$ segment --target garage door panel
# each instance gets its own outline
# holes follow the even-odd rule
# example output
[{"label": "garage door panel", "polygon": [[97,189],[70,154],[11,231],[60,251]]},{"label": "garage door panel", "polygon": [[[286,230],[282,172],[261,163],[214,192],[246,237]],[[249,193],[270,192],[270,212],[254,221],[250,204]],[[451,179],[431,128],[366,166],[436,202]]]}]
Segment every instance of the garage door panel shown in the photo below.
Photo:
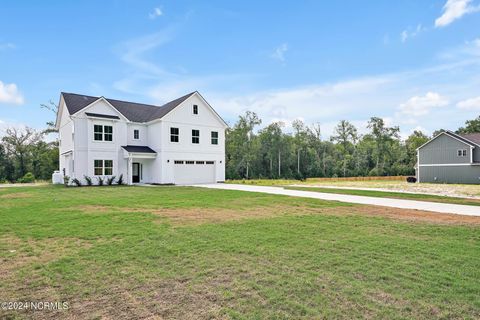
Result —
[{"label": "garage door panel", "polygon": [[215,165],[213,161],[209,161],[199,160],[194,161],[190,160],[186,161],[180,160],[176,160],[174,163],[174,184],[190,184],[211,183],[215,183]]}]

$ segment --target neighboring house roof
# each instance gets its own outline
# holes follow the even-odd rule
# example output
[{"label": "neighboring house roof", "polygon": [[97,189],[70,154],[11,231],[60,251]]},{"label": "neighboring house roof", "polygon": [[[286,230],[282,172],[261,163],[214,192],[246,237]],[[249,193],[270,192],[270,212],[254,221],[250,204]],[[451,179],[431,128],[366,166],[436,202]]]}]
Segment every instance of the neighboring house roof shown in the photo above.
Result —
[{"label": "neighboring house roof", "polygon": [[418,150],[422,148],[439,137],[443,135],[447,135],[448,136],[472,147],[479,146],[480,146],[480,145],[475,142],[468,139],[460,135],[450,131],[442,131],[442,132],[425,143],[416,149]]},{"label": "neighboring house roof", "polygon": [[120,117],[113,115],[107,115],[95,113],[91,113],[85,112],[86,115],[92,117],[102,118],[111,119],[120,119]]},{"label": "neighboring house roof", "polygon": [[469,134],[459,134],[457,135],[465,139],[478,145],[480,145],[480,133],[473,133]]},{"label": "neighboring house roof", "polygon": [[[126,118],[130,121],[143,123],[162,118],[164,116],[191,96],[197,92],[193,92],[169,102],[161,106],[151,105],[104,98],[106,100]],[[96,97],[71,93],[61,92],[70,115],[73,115],[91,104],[102,97]]]},{"label": "neighboring house roof", "polygon": [[140,146],[132,145],[129,145],[121,147],[130,153],[157,153],[149,147],[147,146]]}]

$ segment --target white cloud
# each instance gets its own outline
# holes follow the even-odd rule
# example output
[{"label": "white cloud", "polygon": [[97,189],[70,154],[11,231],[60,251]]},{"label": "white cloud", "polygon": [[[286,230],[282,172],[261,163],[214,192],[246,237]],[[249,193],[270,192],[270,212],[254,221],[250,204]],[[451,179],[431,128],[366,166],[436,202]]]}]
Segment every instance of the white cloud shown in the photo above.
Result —
[{"label": "white cloud", "polygon": [[157,18],[158,17],[163,15],[163,14],[162,10],[158,7],[156,7],[156,9],[155,7],[151,13],[149,13],[149,18],[152,19],[152,20]]},{"label": "white cloud", "polygon": [[449,101],[444,97],[437,93],[433,92],[428,92],[423,96],[414,96],[409,99],[404,103],[399,106],[400,113],[405,115],[414,117],[423,116],[429,114],[431,110],[439,107],[443,107],[448,105]]},{"label": "white cloud", "polygon": [[270,57],[275,60],[282,62],[285,62],[286,58],[285,57],[285,53],[286,53],[288,49],[288,45],[287,43],[283,43],[274,50]]},{"label": "white cloud", "polygon": [[471,4],[472,0],[447,0],[447,1],[443,8],[443,13],[440,17],[435,20],[435,27],[444,27],[450,24],[454,21],[462,17],[467,14],[475,12],[480,10],[480,6],[472,6]]},{"label": "white cloud", "polygon": [[457,107],[464,110],[480,110],[480,96],[473,98],[464,100],[457,103]]},{"label": "white cloud", "polygon": [[20,92],[19,92],[17,87],[15,83],[8,84],[4,84],[1,80],[0,82],[0,103],[10,104],[14,104],[19,105],[24,103],[24,98]]},{"label": "white cloud", "polygon": [[421,24],[418,24],[416,28],[414,29],[409,28],[403,31],[402,32],[400,36],[401,38],[401,40],[404,44],[407,40],[407,39],[416,37],[419,34],[424,31],[425,31],[425,27],[424,29]]}]

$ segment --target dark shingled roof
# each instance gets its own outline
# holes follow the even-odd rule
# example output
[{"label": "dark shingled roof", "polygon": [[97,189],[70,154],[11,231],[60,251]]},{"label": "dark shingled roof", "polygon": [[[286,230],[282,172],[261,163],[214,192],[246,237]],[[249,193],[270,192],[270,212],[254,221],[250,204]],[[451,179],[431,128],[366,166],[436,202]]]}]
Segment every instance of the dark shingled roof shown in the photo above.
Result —
[{"label": "dark shingled roof", "polygon": [[474,143],[478,145],[480,145],[480,133],[473,133],[469,134],[457,134],[460,136],[465,139]]},{"label": "dark shingled roof", "polygon": [[142,146],[126,145],[128,146],[123,146],[121,147],[127,151],[127,152],[136,153],[157,153],[149,147],[147,146]]},{"label": "dark shingled roof", "polygon": [[[138,103],[124,101],[105,98],[112,105],[126,118],[130,121],[135,122],[147,122],[161,118],[195,93],[193,92],[167,103],[162,106],[158,106]],[[62,92],[62,95],[65,101],[68,111],[72,115],[99,99],[101,97],[96,97]]]}]

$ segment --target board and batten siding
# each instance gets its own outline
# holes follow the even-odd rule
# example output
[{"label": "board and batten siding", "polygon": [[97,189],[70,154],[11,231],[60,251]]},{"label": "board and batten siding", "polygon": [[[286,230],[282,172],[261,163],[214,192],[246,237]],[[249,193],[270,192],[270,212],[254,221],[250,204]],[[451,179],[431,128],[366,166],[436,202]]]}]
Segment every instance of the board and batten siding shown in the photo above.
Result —
[{"label": "board and batten siding", "polygon": [[480,184],[480,166],[476,165],[461,165],[459,166],[424,166],[420,167],[420,182],[425,183],[448,183],[471,184]]},{"label": "board and batten siding", "polygon": [[[471,149],[469,145],[458,140],[450,136],[443,134],[430,142],[419,149],[419,164],[453,164],[470,163],[471,158],[470,153],[471,153]],[[456,155],[458,150],[467,150],[467,154],[465,157]]]}]

